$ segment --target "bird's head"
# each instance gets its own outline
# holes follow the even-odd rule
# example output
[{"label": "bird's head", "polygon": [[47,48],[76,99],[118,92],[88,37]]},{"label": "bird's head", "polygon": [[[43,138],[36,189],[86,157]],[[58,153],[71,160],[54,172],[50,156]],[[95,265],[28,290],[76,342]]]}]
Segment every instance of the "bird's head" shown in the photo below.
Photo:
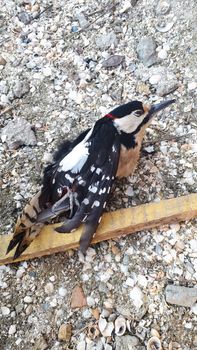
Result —
[{"label": "bird's head", "polygon": [[173,100],[169,100],[161,102],[157,104],[152,105],[144,104],[139,101],[133,101],[118,107],[113,110],[105,116],[113,120],[114,124],[120,132],[131,133],[135,133],[139,131],[142,127],[147,126],[155,114],[160,111],[167,107],[171,104],[175,102],[174,98]]}]

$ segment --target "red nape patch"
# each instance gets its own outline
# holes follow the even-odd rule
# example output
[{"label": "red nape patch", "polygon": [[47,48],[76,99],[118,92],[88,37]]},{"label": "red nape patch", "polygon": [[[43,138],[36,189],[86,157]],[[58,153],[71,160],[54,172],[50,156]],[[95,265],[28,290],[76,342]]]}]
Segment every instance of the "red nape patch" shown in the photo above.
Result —
[{"label": "red nape patch", "polygon": [[110,119],[115,119],[117,117],[115,117],[111,114],[107,114],[104,116]]}]

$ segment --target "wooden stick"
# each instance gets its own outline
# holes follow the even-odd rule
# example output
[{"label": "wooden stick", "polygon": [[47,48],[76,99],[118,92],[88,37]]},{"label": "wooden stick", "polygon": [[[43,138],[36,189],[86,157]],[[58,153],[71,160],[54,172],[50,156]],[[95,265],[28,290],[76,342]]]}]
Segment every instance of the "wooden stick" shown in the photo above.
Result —
[{"label": "wooden stick", "polygon": [[[122,236],[139,231],[175,222],[189,220],[197,216],[197,193],[171,199],[163,200],[157,203],[150,203],[126,209],[117,210],[117,211],[104,214],[101,223],[93,240],[94,243]],[[12,259],[13,253],[11,252],[6,256],[5,254],[7,247],[12,235],[4,235],[0,236],[0,265],[20,261],[64,251],[69,249],[78,247],[82,228],[81,228],[70,234],[59,234],[52,229],[56,226],[54,225],[48,225],[43,228],[41,233],[32,243],[27,249],[24,254],[14,261]]]}]

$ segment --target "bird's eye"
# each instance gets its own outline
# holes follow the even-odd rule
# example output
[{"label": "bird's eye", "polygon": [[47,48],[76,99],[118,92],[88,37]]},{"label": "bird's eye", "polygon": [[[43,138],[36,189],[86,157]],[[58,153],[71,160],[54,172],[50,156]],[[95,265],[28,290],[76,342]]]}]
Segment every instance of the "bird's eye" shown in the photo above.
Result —
[{"label": "bird's eye", "polygon": [[135,112],[133,113],[136,117],[140,117],[143,113],[143,111],[141,110],[135,110],[137,111],[133,111]]}]

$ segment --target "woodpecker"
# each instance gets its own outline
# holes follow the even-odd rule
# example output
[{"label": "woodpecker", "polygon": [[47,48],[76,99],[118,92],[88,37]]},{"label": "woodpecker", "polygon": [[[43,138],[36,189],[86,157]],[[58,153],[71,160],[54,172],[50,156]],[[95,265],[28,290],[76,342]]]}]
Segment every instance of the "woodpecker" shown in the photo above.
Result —
[{"label": "woodpecker", "polygon": [[73,141],[65,141],[54,155],[54,162],[45,168],[41,190],[39,191],[25,207],[16,224],[14,235],[8,246],[7,253],[15,247],[14,259],[18,258],[40,232],[43,225],[49,223],[54,219],[61,221],[62,213],[66,218],[61,226],[55,229],[58,233],[68,233],[73,231],[83,224],[83,230],[80,241],[80,249],[84,254],[90,244],[99,224],[108,197],[115,178],[127,177],[133,173],[137,165],[143,138],[147,127],[155,114],[175,102],[175,100],[168,100],[157,104],[150,106],[138,101],[133,101],[122,105],[114,109],[96,122],[92,128],[84,131]]}]

